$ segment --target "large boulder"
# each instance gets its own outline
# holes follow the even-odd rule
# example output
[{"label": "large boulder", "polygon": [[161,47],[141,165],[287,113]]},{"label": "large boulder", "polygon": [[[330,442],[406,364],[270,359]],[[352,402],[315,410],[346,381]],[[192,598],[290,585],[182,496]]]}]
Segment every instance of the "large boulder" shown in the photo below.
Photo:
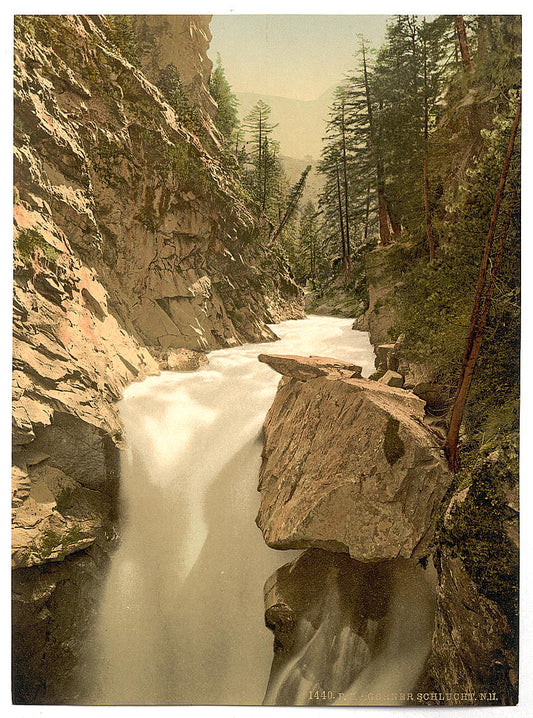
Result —
[{"label": "large boulder", "polygon": [[150,347],[152,355],[158,360],[160,370],[165,370],[177,372],[190,371],[194,371],[208,363],[207,355],[203,352],[186,349],[163,349]]},{"label": "large boulder", "polygon": [[404,384],[404,377],[397,372],[388,369],[385,373],[378,381],[386,385],[398,388],[402,388]]},{"label": "large boulder", "polygon": [[294,378],[300,381],[306,381],[321,376],[331,376],[335,378],[352,378],[361,377],[362,367],[348,362],[329,357],[324,357],[314,356],[306,357],[287,355],[271,355],[259,354],[258,360],[271,366],[274,370],[283,375],[289,377]]},{"label": "large boulder", "polygon": [[[314,547],[346,552],[359,561],[378,561],[422,555],[431,536],[436,512],[452,479],[435,438],[423,425],[424,402],[410,392],[363,379],[319,376],[305,381],[286,379],[281,383],[264,425],[264,448],[259,487],[261,502],[257,522],[268,545],[281,549]],[[301,367],[308,367],[305,358]]]}]

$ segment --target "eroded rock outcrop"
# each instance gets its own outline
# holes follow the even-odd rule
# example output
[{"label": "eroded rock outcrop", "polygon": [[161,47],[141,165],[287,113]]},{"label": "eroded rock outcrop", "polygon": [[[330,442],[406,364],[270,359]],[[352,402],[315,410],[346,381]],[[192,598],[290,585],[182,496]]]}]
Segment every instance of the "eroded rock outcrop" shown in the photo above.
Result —
[{"label": "eroded rock outcrop", "polygon": [[258,360],[269,365],[276,371],[282,375],[302,381],[306,381],[321,376],[329,376],[333,378],[354,378],[361,377],[362,367],[351,363],[328,357],[320,357],[314,356],[306,357],[286,355],[271,355],[259,354]]},{"label": "eroded rock outcrop", "polygon": [[353,329],[369,332],[370,340],[373,345],[382,344],[390,340],[390,333],[395,321],[395,315],[388,301],[395,289],[390,285],[387,270],[387,264],[388,252],[393,245],[379,246],[364,255],[365,270],[369,301],[367,310],[354,321]]},{"label": "eroded rock outcrop", "polygon": [[424,690],[436,691],[441,696],[447,696],[439,702],[449,705],[513,705],[517,702],[518,686],[518,667],[515,644],[511,638],[512,632],[505,616],[497,604],[481,594],[467,572],[460,558],[454,555],[448,550],[438,552],[436,559],[439,581],[437,593],[436,622],[431,654],[426,671],[426,684]]},{"label": "eroded rock outcrop", "polygon": [[[277,548],[295,548],[316,547],[346,552],[359,561],[378,561],[422,555],[432,534],[436,511],[452,479],[433,436],[422,423],[424,403],[412,393],[363,379],[318,376],[305,381],[284,378],[264,424],[264,447],[259,486],[261,501],[257,522],[268,545]],[[302,371],[308,371],[308,359],[302,359]],[[278,357],[269,362],[273,366],[281,361]]]}]

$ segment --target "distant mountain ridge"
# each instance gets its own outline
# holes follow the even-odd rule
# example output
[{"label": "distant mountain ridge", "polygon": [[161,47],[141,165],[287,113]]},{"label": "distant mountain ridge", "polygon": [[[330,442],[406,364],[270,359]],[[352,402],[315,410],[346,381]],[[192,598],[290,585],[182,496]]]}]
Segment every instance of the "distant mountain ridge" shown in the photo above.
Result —
[{"label": "distant mountain ridge", "polygon": [[239,116],[241,122],[260,98],[272,108],[271,121],[280,125],[274,130],[274,138],[280,142],[281,154],[292,158],[303,159],[310,155],[316,162],[320,156],[322,147],[322,139],[325,134],[325,127],[333,97],[334,87],[333,86],[313,101],[304,101],[283,97],[252,93],[236,93],[239,104]]}]

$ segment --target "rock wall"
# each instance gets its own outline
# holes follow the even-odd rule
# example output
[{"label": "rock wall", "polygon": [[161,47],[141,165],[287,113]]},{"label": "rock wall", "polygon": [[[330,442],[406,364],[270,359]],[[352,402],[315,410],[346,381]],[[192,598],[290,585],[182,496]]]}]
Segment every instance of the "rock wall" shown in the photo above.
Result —
[{"label": "rock wall", "polygon": [[181,81],[195,105],[201,109],[211,120],[216,112],[216,104],[209,92],[208,85],[213,63],[206,54],[212,37],[209,25],[211,19],[211,15],[142,15],[135,18],[135,28],[142,45],[147,50],[141,54],[141,61],[144,74],[153,84],[157,83],[159,72],[170,64],[175,65],[179,71]]},{"label": "rock wall", "polygon": [[394,288],[389,285],[387,269],[387,255],[391,246],[379,246],[363,256],[368,294],[368,309],[354,321],[354,329],[369,332],[370,340],[373,345],[384,344],[391,341],[390,331],[394,323],[394,312],[388,302],[392,295]]},{"label": "rock wall", "polygon": [[[302,297],[281,262],[261,244],[262,230],[245,206],[238,180],[220,162],[222,151],[212,117],[216,107],[206,88],[210,64],[205,52],[209,43],[208,18],[189,17],[137,19],[144,71],[130,63],[112,41],[112,29],[104,16],[19,16],[15,26],[15,188],[13,473],[15,702],[67,702],[77,697],[70,676],[79,657],[83,631],[90,622],[104,559],[114,532],[121,434],[114,405],[126,384],[158,371],[175,349],[206,350],[274,337],[266,323],[302,317]],[[187,127],[150,80],[160,64],[175,64],[198,110],[194,133]]]},{"label": "rock wall", "polygon": [[513,633],[505,616],[497,604],[481,594],[465,569],[461,559],[448,550],[438,551],[435,558],[439,579],[437,594],[436,619],[431,652],[426,669],[424,691],[436,692],[442,698],[433,702],[449,705],[515,705],[518,699],[518,664]]}]

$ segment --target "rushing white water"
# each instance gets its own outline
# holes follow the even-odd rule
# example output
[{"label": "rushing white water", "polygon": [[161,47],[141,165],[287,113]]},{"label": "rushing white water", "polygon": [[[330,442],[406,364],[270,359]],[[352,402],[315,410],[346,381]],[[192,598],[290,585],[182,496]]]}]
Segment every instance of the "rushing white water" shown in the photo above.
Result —
[{"label": "rushing white water", "polygon": [[267,548],[254,521],[259,505],[257,486],[262,446],[261,427],[276,391],[280,376],[256,359],[259,353],[272,353],[332,356],[362,365],[364,377],[373,372],[373,351],[366,334],[353,331],[349,319],[314,316],[302,321],[288,321],[272,327],[281,340],[273,343],[247,345],[210,353],[208,366],[193,373],[164,373],[128,387],[119,408],[129,448],[123,460],[121,484],[123,514],[120,546],[113,557],[99,612],[96,652],[98,667],[93,690],[94,703],[112,704],[260,704],[263,700],[272,658],[272,635],[263,625],[263,584],[275,569],[295,554]]},{"label": "rushing white water", "polygon": [[[265,699],[267,705],[404,705],[408,694],[414,692],[430,651],[434,625],[436,572],[433,567],[423,568],[414,560],[399,559],[371,564],[361,564],[353,560],[348,568],[345,561],[337,564],[337,572],[329,574],[327,578],[307,570],[307,585],[294,580],[301,595],[307,595],[306,606],[298,611],[293,643],[288,651],[276,655]],[[347,581],[342,588],[338,578],[342,572]],[[324,566],[324,558],[318,555],[319,566]]]}]

